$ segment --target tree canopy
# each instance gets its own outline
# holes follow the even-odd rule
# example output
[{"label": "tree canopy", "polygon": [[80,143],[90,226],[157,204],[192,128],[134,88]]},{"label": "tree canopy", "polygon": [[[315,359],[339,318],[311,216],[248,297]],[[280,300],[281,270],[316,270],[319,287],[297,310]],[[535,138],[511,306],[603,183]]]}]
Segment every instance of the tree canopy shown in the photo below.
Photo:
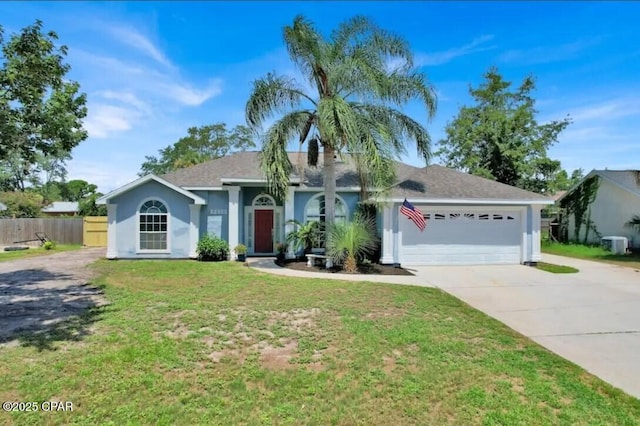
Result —
[{"label": "tree canopy", "polygon": [[[287,154],[287,145],[297,139],[301,145],[308,144],[308,152],[314,152],[316,147],[321,146],[323,150],[325,202],[325,221],[331,225],[334,220],[336,182],[334,156],[348,154],[357,164],[363,186],[382,187],[391,182],[395,175],[394,160],[404,153],[407,139],[415,141],[419,156],[427,162],[430,157],[430,138],[424,124],[435,114],[436,100],[434,91],[424,75],[414,70],[412,53],[406,40],[382,29],[366,18],[358,16],[343,22],[327,38],[320,33],[313,23],[301,16],[297,16],[292,25],[283,29],[284,42],[290,58],[312,90],[306,92],[301,81],[272,73],[256,80],[246,106],[246,120],[254,130],[261,133],[263,124],[273,116],[277,119],[262,135],[261,166],[266,176],[270,190],[274,195],[285,198],[290,175],[293,169]],[[415,120],[399,110],[411,100],[417,100],[426,108],[424,120]]]},{"label": "tree canopy", "polygon": [[139,176],[143,176],[150,173],[161,175],[177,169],[187,167],[213,159],[225,156],[232,152],[243,151],[255,147],[250,128],[241,125],[234,127],[231,131],[227,130],[225,122],[197,127],[188,128],[188,135],[180,139],[174,144],[159,150],[159,156],[145,156],[146,161],[142,164]]},{"label": "tree canopy", "polygon": [[571,123],[569,118],[542,124],[536,120],[537,111],[532,93],[535,89],[535,80],[531,76],[524,78],[521,84],[515,90],[511,90],[511,82],[505,81],[496,68],[491,68],[484,75],[485,81],[476,88],[469,87],[469,91],[475,102],[474,106],[463,106],[456,117],[446,127],[446,137],[439,141],[440,148],[436,153],[443,161],[446,166],[536,192],[552,192],[558,189],[557,180],[563,180],[561,163],[547,157],[547,149],[557,141],[558,135]]},{"label": "tree canopy", "polygon": [[64,162],[70,158],[71,150],[87,137],[87,133],[82,127],[82,120],[87,114],[85,94],[79,93],[79,84],[65,77],[71,68],[64,60],[67,53],[67,46],[57,44],[58,36],[54,31],[43,32],[42,21],[37,21],[5,41],[2,27],[0,27],[1,64],[0,69],[0,185],[5,189],[25,191],[25,184],[36,178],[40,172],[55,174],[65,173]]}]

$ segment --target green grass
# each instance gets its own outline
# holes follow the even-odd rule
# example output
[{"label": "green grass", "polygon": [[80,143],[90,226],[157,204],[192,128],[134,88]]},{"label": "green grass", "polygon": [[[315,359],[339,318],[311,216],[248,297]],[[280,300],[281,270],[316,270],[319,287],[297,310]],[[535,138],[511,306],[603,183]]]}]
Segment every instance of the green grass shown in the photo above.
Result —
[{"label": "green grass", "polygon": [[576,268],[572,267],[563,265],[559,265],[543,262],[538,262],[536,267],[542,270],[553,273],[576,273],[580,271]]},{"label": "green grass", "polygon": [[78,250],[82,248],[82,245],[78,244],[69,244],[65,245],[61,244],[57,244],[55,247],[49,250],[46,250],[42,247],[32,247],[27,250],[15,251],[0,251],[0,262],[4,261],[13,260],[24,258],[40,256],[49,255],[61,252],[73,250]]},{"label": "green grass", "polygon": [[552,254],[582,259],[598,261],[635,268],[640,268],[640,253],[620,255],[612,253],[599,246],[593,246],[569,243],[558,243],[542,240],[541,245],[542,252]]},{"label": "green grass", "polygon": [[407,286],[280,277],[261,274],[237,262],[203,263],[188,261],[99,261],[94,267],[103,275],[96,283],[103,286],[110,304],[46,335],[23,335],[22,346],[0,349],[0,399],[16,401],[73,401],[73,413],[0,413],[0,423],[97,424],[483,424],[553,425],[558,424],[637,424],[640,414],[640,401],[616,389],[440,290]]}]

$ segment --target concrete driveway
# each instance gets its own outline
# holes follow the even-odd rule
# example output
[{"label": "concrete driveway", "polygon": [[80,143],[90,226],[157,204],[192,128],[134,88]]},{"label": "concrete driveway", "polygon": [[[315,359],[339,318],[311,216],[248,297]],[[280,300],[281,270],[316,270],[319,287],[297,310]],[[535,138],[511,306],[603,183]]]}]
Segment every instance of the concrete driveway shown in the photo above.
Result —
[{"label": "concrete driveway", "polygon": [[524,266],[422,267],[415,268],[417,273],[430,283],[495,318],[554,352],[579,365],[604,380],[640,399],[640,271],[635,269],[544,254],[544,262],[573,266],[581,270],[576,274],[554,274]]}]

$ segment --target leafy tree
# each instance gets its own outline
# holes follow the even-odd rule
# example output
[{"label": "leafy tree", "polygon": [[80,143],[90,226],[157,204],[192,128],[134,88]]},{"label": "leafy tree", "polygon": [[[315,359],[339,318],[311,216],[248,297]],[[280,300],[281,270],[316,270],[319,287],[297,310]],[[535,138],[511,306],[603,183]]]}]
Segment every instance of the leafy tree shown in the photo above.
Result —
[{"label": "leafy tree", "polygon": [[232,152],[243,151],[255,147],[250,129],[245,126],[239,125],[229,131],[223,122],[210,125],[189,128],[187,136],[182,138],[172,145],[159,150],[159,157],[151,156],[145,156],[146,161],[142,165],[139,177],[151,173],[158,175],[164,174],[180,168],[187,167],[213,159],[222,157]]},{"label": "leafy tree", "polygon": [[87,114],[85,94],[79,94],[79,84],[66,78],[70,66],[63,61],[68,51],[66,46],[55,46],[58,38],[55,32],[42,33],[42,22],[38,21],[10,37],[6,43],[0,26],[0,44],[3,62],[0,68],[0,179],[4,188],[10,187],[14,190],[24,191],[29,179],[36,180],[33,176],[42,171],[58,174],[74,147],[87,138],[87,134],[82,127],[82,120]]},{"label": "leafy tree", "polygon": [[550,192],[554,193],[558,191],[568,190],[577,184],[584,176],[584,170],[580,168],[573,171],[570,178],[567,173],[566,170],[562,170],[557,173],[554,180],[549,184]]},{"label": "leafy tree", "polygon": [[98,193],[94,193],[80,200],[79,201],[79,216],[107,216],[107,209],[106,205],[97,205],[96,200],[104,194]]},{"label": "leafy tree", "polygon": [[561,169],[560,162],[548,158],[547,149],[556,142],[558,135],[571,123],[569,118],[540,125],[536,119],[535,101],[531,95],[536,86],[533,77],[526,77],[517,89],[510,91],[511,83],[504,80],[496,68],[492,68],[484,75],[485,81],[477,88],[470,88],[469,92],[475,101],[475,105],[462,107],[455,119],[446,126],[446,137],[439,142],[441,148],[436,152],[447,166],[528,190],[539,192],[548,192],[553,189],[553,183]]},{"label": "leafy tree", "polygon": [[66,201],[74,201],[78,202],[96,194],[97,186],[93,184],[91,184],[84,180],[76,179],[68,182],[62,183],[58,183],[60,190],[60,194],[62,199]]},{"label": "leafy tree", "polygon": [[[293,166],[287,156],[287,145],[296,137],[301,144],[307,143],[310,151],[321,145],[323,151],[326,225],[333,224],[335,216],[336,177],[334,155],[348,154],[356,160],[362,184],[371,187],[382,187],[393,179],[395,172],[392,160],[405,152],[405,138],[416,141],[418,154],[427,162],[430,157],[430,137],[423,124],[402,113],[398,108],[415,98],[426,106],[427,117],[432,117],[436,107],[435,95],[424,75],[413,71],[413,55],[406,40],[381,29],[364,17],[355,17],[343,23],[327,39],[305,17],[299,16],[294,19],[293,25],[284,27],[284,40],[290,58],[313,89],[307,93],[296,80],[270,73],[254,82],[252,92],[246,106],[247,123],[258,132],[267,119],[279,114],[278,119],[262,134],[261,167],[267,178],[269,189],[275,195],[285,199]],[[391,69],[391,63],[400,64]]]},{"label": "leafy tree", "polygon": [[0,192],[0,201],[7,206],[7,210],[0,212],[0,215],[9,217],[24,218],[30,218],[40,216],[43,203],[43,199],[41,195],[34,192],[27,191],[25,192]]}]

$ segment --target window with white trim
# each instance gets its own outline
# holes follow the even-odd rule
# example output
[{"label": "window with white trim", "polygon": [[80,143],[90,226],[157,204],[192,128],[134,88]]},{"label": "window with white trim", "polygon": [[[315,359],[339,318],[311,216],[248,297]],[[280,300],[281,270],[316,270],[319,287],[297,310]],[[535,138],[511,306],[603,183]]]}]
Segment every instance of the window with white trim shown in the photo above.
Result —
[{"label": "window with white trim", "polygon": [[168,214],[166,206],[161,202],[157,200],[149,200],[142,205],[139,211],[139,242],[140,250],[167,250]]},{"label": "window with white trim", "polygon": [[[324,194],[318,194],[308,201],[305,208],[305,221],[316,221],[324,223],[325,221],[325,199]],[[339,196],[336,196],[335,203],[335,222],[346,222],[348,217],[348,212],[346,204]]]},{"label": "window with white trim", "polygon": [[[318,194],[308,201],[305,208],[305,222],[319,222],[323,225],[325,222],[326,215],[325,208],[325,198],[324,194]],[[348,212],[346,204],[342,198],[336,195],[335,204],[335,212],[334,219],[336,223],[345,222],[348,220]],[[327,231],[322,228],[319,247],[315,247],[313,249],[324,248],[324,233]]]}]

